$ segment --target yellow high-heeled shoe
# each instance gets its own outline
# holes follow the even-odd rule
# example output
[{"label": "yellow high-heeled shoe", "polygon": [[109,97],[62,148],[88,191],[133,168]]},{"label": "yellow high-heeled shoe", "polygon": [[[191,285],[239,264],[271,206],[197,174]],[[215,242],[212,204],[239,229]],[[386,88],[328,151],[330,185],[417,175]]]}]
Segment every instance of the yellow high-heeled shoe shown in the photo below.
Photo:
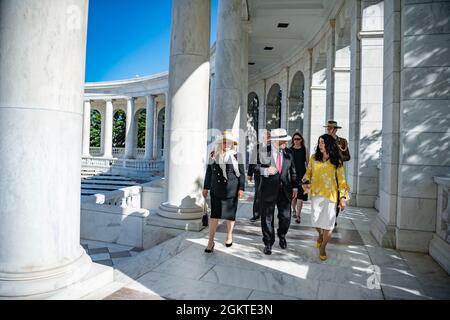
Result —
[{"label": "yellow high-heeled shoe", "polygon": [[325,254],[324,256],[320,255],[319,257],[321,261],[324,261],[328,259],[328,258]]}]

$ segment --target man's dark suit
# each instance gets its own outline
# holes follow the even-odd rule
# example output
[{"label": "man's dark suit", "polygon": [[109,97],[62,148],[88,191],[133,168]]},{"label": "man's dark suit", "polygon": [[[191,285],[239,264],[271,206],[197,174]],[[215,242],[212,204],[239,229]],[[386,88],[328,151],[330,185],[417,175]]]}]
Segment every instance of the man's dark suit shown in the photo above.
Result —
[{"label": "man's dark suit", "polygon": [[280,240],[280,246],[284,241],[289,228],[291,219],[291,204],[293,189],[298,189],[296,178],[296,173],[294,161],[292,153],[287,149],[283,149],[282,164],[281,174],[277,173],[274,175],[264,176],[264,171],[272,166],[277,167],[271,152],[277,152],[273,146],[270,153],[265,154],[260,152],[260,160],[261,164],[256,166],[255,170],[259,171],[261,175],[260,189],[261,223],[263,235],[263,242],[270,250],[275,241],[274,222],[274,216],[275,204],[278,209],[278,228],[277,233]]},{"label": "man's dark suit", "polygon": [[254,177],[255,186],[254,189],[253,214],[253,220],[259,219],[261,215],[260,208],[260,183],[261,179],[260,172],[256,168],[257,165],[261,165],[260,158],[260,150],[264,150],[265,147],[266,152],[270,152],[271,148],[271,145],[258,144],[256,152],[256,160],[255,156],[251,156],[250,162],[248,169],[248,177]]}]

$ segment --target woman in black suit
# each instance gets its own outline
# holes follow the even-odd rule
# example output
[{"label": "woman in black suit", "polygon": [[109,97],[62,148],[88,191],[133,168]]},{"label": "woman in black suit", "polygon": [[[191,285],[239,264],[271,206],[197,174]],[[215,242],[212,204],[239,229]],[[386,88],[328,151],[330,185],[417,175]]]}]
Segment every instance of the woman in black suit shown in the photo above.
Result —
[{"label": "woman in black suit", "polygon": [[[300,187],[301,184],[300,181],[306,173],[306,169],[308,165],[308,157],[309,157],[304,141],[303,136],[299,132],[295,132],[292,137],[291,146],[290,150],[291,150],[293,155],[296,171],[297,183]],[[308,195],[304,192],[303,188],[299,188],[298,192],[297,197],[292,200],[293,215],[295,218],[296,223],[301,223],[301,214],[303,202],[308,200]]]},{"label": "woman in black suit", "polygon": [[204,252],[211,253],[214,249],[214,239],[219,219],[223,219],[227,220],[227,239],[225,243],[227,247],[231,246],[233,241],[232,234],[235,222],[238,202],[238,198],[242,198],[245,186],[245,177],[244,166],[241,157],[234,149],[234,145],[237,145],[237,141],[233,137],[231,132],[226,131],[217,139],[216,150],[211,154],[204,181],[204,186],[203,195],[206,199],[209,190],[211,193],[211,213],[209,227],[209,238],[208,245]]}]

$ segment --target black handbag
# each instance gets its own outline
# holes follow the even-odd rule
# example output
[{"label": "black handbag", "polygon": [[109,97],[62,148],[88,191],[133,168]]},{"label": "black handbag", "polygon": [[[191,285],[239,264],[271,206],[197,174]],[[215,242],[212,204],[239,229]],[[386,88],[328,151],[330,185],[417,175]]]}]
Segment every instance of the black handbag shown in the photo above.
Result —
[{"label": "black handbag", "polygon": [[206,227],[207,225],[208,227],[208,222],[209,218],[207,212],[206,205],[206,201],[205,201],[203,206],[203,210],[202,225]]}]

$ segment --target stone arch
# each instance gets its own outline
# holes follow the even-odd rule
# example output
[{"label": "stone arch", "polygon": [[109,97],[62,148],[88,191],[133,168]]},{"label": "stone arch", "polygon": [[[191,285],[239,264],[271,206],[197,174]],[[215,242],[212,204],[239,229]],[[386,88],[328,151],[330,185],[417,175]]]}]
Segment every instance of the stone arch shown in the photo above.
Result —
[{"label": "stone arch", "polygon": [[305,86],[305,79],[304,75],[302,71],[298,71],[294,76],[291,83],[289,99],[288,112],[288,129],[289,135],[297,131],[303,133],[304,106]]},{"label": "stone arch", "polygon": [[279,84],[276,83],[272,85],[267,96],[266,111],[266,129],[270,130],[273,129],[281,127],[281,110],[282,92]]}]

